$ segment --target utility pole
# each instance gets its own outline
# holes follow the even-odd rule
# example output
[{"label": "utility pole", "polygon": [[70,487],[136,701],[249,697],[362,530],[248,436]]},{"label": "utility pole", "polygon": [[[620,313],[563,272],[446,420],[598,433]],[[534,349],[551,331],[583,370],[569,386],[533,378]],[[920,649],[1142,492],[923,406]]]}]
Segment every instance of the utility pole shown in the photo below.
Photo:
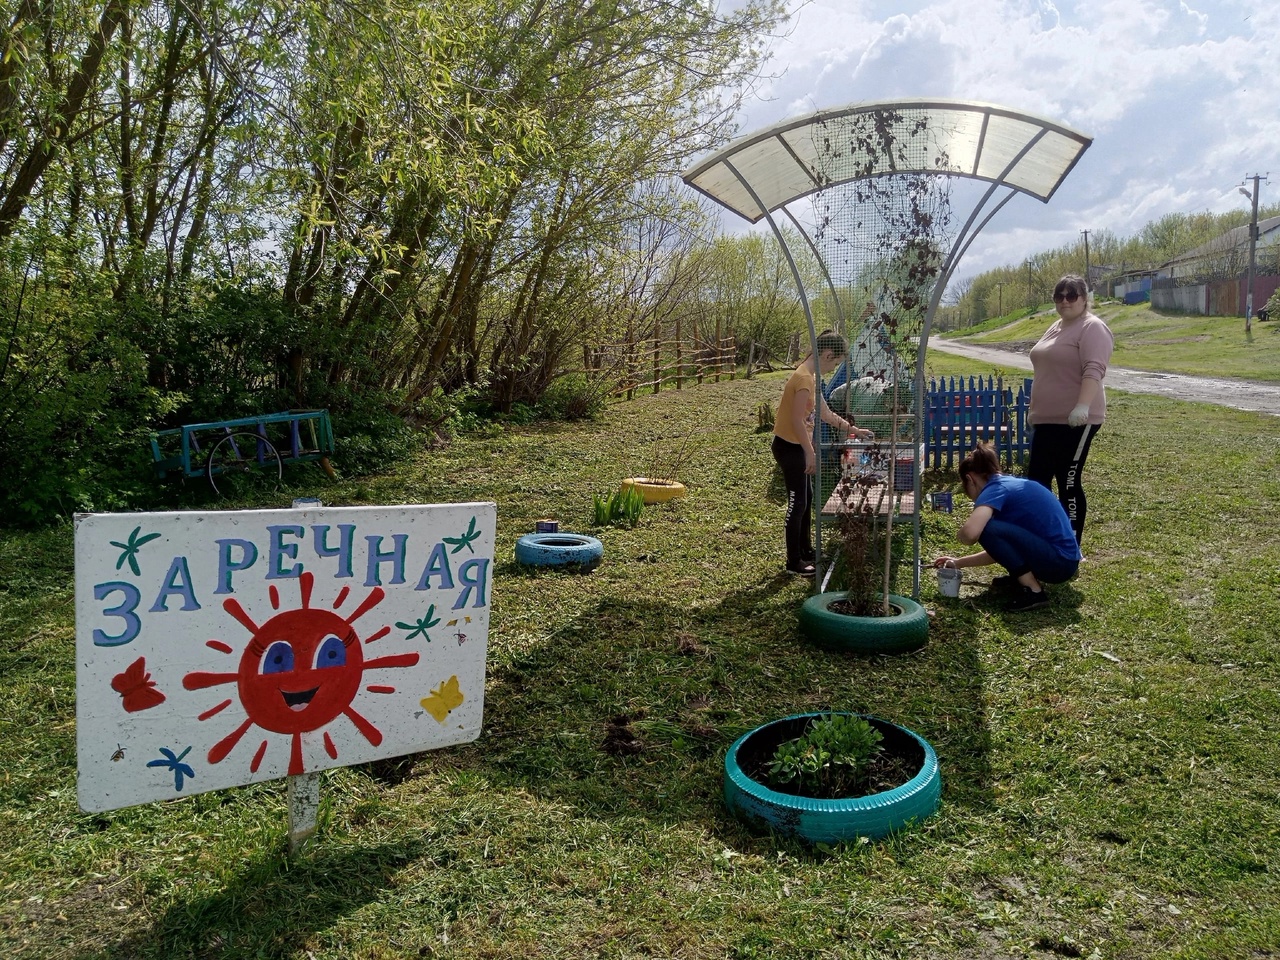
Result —
[{"label": "utility pole", "polygon": [[994,284],[997,286],[998,294],[998,316],[1003,316],[1003,300],[1002,298],[1003,286],[1006,285],[1006,281],[998,281]]},{"label": "utility pole", "polygon": [[1084,238],[1084,249],[1085,261],[1084,278],[1087,288],[1090,286],[1089,281],[1089,248],[1088,243],[1089,229],[1081,231]]},{"label": "utility pole", "polygon": [[1249,231],[1249,260],[1246,285],[1245,319],[1246,319],[1245,332],[1250,333],[1253,313],[1253,290],[1256,261],[1256,247],[1258,236],[1258,214],[1260,182],[1264,175],[1255,174],[1251,177],[1246,177],[1246,180],[1252,179],[1253,187],[1251,192],[1241,185],[1239,192],[1252,199],[1252,210]]},{"label": "utility pole", "polygon": [[1034,308],[1038,306],[1034,298],[1034,288],[1032,276],[1032,266],[1029,259],[1026,261],[1027,275],[1027,307]]}]

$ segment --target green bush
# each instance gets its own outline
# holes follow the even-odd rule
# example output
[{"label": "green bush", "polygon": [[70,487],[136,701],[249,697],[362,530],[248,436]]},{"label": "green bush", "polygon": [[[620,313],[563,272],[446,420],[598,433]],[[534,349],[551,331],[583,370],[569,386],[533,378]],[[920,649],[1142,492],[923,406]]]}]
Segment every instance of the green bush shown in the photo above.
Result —
[{"label": "green bush", "polygon": [[560,377],[553,381],[537,403],[538,414],[545,419],[557,421],[573,421],[593,419],[603,412],[607,404],[607,395],[602,382],[593,382],[580,373]]}]

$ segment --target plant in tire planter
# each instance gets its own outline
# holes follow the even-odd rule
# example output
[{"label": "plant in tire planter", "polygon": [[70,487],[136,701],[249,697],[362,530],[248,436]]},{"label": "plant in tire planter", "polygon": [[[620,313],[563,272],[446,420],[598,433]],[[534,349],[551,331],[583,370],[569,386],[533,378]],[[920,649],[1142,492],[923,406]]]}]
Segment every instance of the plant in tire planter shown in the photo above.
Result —
[{"label": "plant in tire planter", "polygon": [[624,492],[635,489],[642,497],[644,504],[649,505],[663,503],[682,497],[686,494],[686,489],[683,483],[674,480],[641,476],[623,479],[620,489]]},{"label": "plant in tire planter", "polygon": [[676,448],[663,448],[661,442],[654,443],[645,475],[625,479],[622,483],[622,491],[634,489],[640,491],[645,504],[664,503],[684,496],[687,488],[676,478],[686,465],[692,452],[692,435],[684,435]]},{"label": "plant in tire planter", "polygon": [[[843,713],[809,713],[773,721],[743,735],[730,747],[725,760],[724,797],[729,810],[750,825],[816,843],[836,843],[860,837],[879,838],[926,818],[937,810],[942,787],[937,755],[929,743],[910,730],[874,716]],[[858,768],[851,780],[845,770],[826,778],[826,787],[812,783],[815,778],[796,778],[780,783],[770,781],[770,767],[805,767],[805,751],[813,749],[819,761],[808,766],[821,766],[821,754],[853,761],[849,766]],[[864,721],[880,739],[868,757],[857,749],[857,741],[871,739],[854,732],[860,725],[846,721]]]},{"label": "plant in tire planter", "polygon": [[[840,487],[841,507],[837,514],[836,534],[838,557],[832,579],[835,589],[809,597],[800,608],[800,632],[809,640],[827,648],[867,654],[908,652],[922,647],[928,639],[928,618],[924,608],[913,599],[890,593],[892,515],[886,516],[883,542],[875,536],[876,517],[865,497],[859,497],[859,485],[879,484],[879,477],[870,472],[856,473]],[[872,463],[881,452],[872,447]]]}]

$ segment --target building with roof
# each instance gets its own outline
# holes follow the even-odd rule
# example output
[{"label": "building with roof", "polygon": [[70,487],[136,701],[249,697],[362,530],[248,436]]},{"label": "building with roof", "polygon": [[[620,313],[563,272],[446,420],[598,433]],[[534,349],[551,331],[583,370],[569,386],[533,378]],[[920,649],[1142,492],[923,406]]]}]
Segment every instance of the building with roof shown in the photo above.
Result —
[{"label": "building with roof", "polygon": [[[1218,237],[1160,265],[1157,272],[1158,277],[1176,280],[1183,279],[1210,280],[1240,277],[1247,271],[1249,255],[1249,224],[1244,224],[1226,232]],[[1256,251],[1257,273],[1280,273],[1280,215],[1258,221],[1258,238]]]}]

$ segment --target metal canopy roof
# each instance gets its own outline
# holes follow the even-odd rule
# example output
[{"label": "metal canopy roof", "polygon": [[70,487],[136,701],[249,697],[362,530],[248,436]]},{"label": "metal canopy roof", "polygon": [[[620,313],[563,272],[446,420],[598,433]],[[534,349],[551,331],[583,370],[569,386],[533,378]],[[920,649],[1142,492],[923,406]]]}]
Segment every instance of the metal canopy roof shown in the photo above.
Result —
[{"label": "metal canopy roof", "polygon": [[[858,179],[905,173],[930,173],[965,177],[999,183],[1047,202],[1093,139],[1052,121],[985,103],[936,99],[863,102],[787,120],[738,139],[690,168],[682,176],[689,185],[753,223],[795,200],[831,186]],[[836,164],[844,173],[832,174],[831,131],[857,122],[865,114],[863,126],[879,144],[895,144],[895,148],[867,151],[856,146]],[[910,150],[898,150],[897,145],[910,145]]]}]

